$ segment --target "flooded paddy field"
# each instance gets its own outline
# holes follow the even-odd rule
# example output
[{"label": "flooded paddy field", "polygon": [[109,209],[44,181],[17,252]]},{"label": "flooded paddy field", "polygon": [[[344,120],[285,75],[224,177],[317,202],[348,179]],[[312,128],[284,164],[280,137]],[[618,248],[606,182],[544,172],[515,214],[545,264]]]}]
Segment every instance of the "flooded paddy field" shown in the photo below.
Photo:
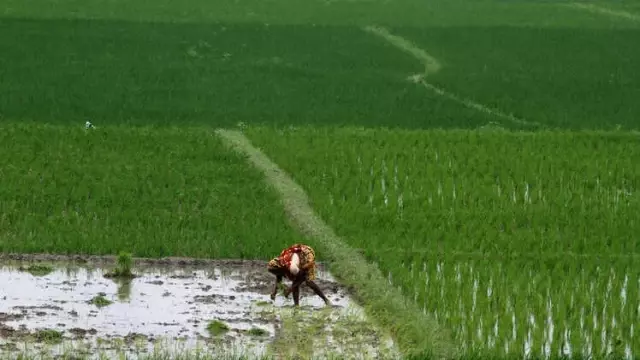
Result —
[{"label": "flooded paddy field", "polygon": [[396,354],[391,339],[367,321],[361,308],[350,298],[348,290],[339,284],[320,264],[316,281],[333,303],[329,307],[306,286],[301,287],[301,308],[294,308],[292,297],[285,299],[280,292],[274,302],[269,297],[275,278],[267,272],[263,261],[207,260],[172,258],[155,260],[134,258],[133,278],[112,278],[108,276],[115,262],[115,257],[68,257],[53,255],[1,255],[0,260],[0,353],[2,357],[44,353],[51,355],[72,354],[92,358],[123,355],[133,358],[151,354],[159,349],[166,353],[181,353],[195,351],[216,356],[241,353],[251,357],[275,354],[321,357],[341,354],[349,358],[389,357]]},{"label": "flooded paddy field", "polygon": [[429,262],[410,264],[406,269],[420,286],[415,288],[415,298],[422,297],[425,311],[431,313],[443,324],[450,328],[463,351],[497,358],[570,359],[638,359],[640,354],[640,269],[636,260],[620,257],[613,262],[605,253],[600,259],[583,257],[512,258],[475,258],[470,255],[435,259]]}]

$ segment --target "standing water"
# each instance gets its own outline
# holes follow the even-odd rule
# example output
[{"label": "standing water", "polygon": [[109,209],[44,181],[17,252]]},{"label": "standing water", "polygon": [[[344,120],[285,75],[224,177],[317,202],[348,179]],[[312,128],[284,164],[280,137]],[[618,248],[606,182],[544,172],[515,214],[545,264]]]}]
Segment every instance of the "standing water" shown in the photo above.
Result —
[{"label": "standing water", "polygon": [[[48,271],[28,272],[14,264],[0,266],[0,350],[2,354],[34,353],[44,350],[52,355],[66,353],[105,355],[111,357],[121,354],[133,357],[160,349],[164,352],[179,353],[200,350],[214,355],[235,354],[260,355],[284,352],[283,342],[287,342],[286,351],[291,352],[296,323],[307,323],[323,329],[315,337],[304,342],[317,342],[314,356],[321,357],[331,352],[357,358],[373,358],[382,351],[393,353],[393,345],[384,334],[376,329],[366,320],[360,307],[351,300],[346,290],[320,268],[317,282],[333,303],[330,307],[303,285],[301,289],[301,308],[294,311],[292,298],[286,299],[280,293],[273,303],[269,297],[275,278],[265,270],[264,262],[236,261],[208,261],[206,266],[187,266],[177,264],[136,267],[134,279],[118,279],[104,277],[109,270],[103,266],[67,266],[53,267]],[[352,337],[335,336],[347,330]],[[307,354],[310,350],[299,348]]]}]

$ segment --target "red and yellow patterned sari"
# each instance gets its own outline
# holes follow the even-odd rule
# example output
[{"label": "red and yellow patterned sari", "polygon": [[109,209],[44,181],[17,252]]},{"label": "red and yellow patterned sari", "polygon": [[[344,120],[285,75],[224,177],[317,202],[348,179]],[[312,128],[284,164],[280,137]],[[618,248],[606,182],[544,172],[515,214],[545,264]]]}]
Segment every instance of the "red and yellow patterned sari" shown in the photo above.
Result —
[{"label": "red and yellow patterned sari", "polygon": [[269,261],[268,265],[268,269],[284,269],[287,277],[288,278],[293,281],[296,276],[289,271],[291,264],[293,254],[298,254],[300,261],[300,267],[302,268],[310,264],[309,268],[307,270],[307,280],[315,280],[315,252],[310,246],[302,244],[295,244],[281,251],[279,256]]}]

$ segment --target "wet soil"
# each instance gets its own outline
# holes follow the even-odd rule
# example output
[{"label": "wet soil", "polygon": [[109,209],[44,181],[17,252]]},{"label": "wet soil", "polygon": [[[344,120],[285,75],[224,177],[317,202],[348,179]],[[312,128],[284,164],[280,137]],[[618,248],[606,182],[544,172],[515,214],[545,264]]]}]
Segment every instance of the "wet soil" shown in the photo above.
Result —
[{"label": "wet soil", "polygon": [[[246,280],[243,285],[243,291],[263,292],[272,290],[274,279],[273,275],[265,271],[267,262],[260,260],[214,259],[179,257],[151,258],[137,258],[133,258],[134,267],[143,272],[149,269],[153,270],[162,267],[186,269],[221,268],[227,269],[231,272],[238,272],[242,273],[232,275],[234,279]],[[57,267],[67,266],[98,267],[104,269],[115,269],[116,256],[79,255],[41,254],[1,253],[0,258],[0,264],[14,265],[28,263],[54,263]],[[350,293],[349,289],[338,284],[335,280],[328,281],[319,277],[315,282],[324,289],[325,293]],[[301,287],[301,294],[312,295],[312,291],[306,287]],[[318,272],[325,272],[326,270],[322,262],[317,262]],[[183,277],[188,278],[191,274],[169,276],[173,278]],[[108,271],[104,273],[107,278],[111,277]],[[163,283],[159,280],[154,280],[158,285]],[[121,280],[115,277],[114,280]]]},{"label": "wet soil", "polygon": [[[72,263],[98,266],[103,265],[114,265],[117,257],[109,255],[90,255],[74,254],[70,255],[41,253],[0,253],[0,263],[4,263],[12,261],[18,261],[22,263],[31,262],[54,262],[59,265],[62,263]],[[225,267],[229,266],[234,267],[240,267],[244,266],[255,267],[266,267],[266,261],[261,260],[239,259],[217,259],[178,257],[150,258],[145,258],[133,257],[134,267],[167,265],[175,267],[190,266],[202,267],[202,266]],[[323,266],[319,262],[318,266]]]},{"label": "wet soil", "polygon": [[[1,254],[0,262],[0,353],[7,351],[39,351],[45,348],[54,354],[68,352],[69,346],[90,354],[98,354],[97,349],[113,356],[124,353],[128,356],[151,351],[155,345],[179,343],[182,348],[209,347],[215,354],[239,348],[256,356],[280,349],[275,344],[291,336],[290,318],[303,323],[311,321],[321,324],[322,333],[313,336],[330,341],[336,326],[353,333],[355,328],[368,329],[361,341],[363,347],[384,346],[382,338],[364,318],[362,312],[349,296],[349,292],[319,265],[317,282],[335,306],[329,307],[306,286],[301,287],[301,307],[294,310],[291,295],[287,300],[280,293],[274,302],[269,297],[276,278],[266,271],[266,262],[249,260],[218,260],[179,258],[147,259],[133,258],[135,278],[123,279],[105,277],[115,265],[116,256],[69,256],[45,254]],[[47,262],[54,270],[44,276],[19,270],[21,266]],[[213,336],[207,332],[208,323],[215,320],[225,323],[230,328],[224,334]],[[100,295],[107,301],[99,304],[91,300]],[[359,318],[349,317],[355,312]],[[350,346],[359,345],[351,341]]]}]

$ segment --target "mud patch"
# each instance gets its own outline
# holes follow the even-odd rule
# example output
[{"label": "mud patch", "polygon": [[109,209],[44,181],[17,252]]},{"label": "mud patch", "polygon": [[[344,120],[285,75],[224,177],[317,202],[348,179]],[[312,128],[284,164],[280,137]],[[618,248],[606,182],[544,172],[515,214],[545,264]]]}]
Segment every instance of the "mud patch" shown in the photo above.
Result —
[{"label": "mud patch", "polygon": [[[118,356],[124,354],[131,358],[157,351],[158,347],[183,352],[198,349],[212,355],[224,355],[230,352],[257,356],[294,351],[309,354],[306,347],[288,347],[281,344],[300,338],[300,329],[292,324],[315,324],[313,335],[314,342],[331,345],[317,347],[315,357],[326,351],[359,357],[363,353],[393,348],[393,344],[367,322],[360,308],[350,299],[348,290],[341,286],[320,265],[317,282],[333,303],[333,307],[326,307],[321,299],[305,286],[301,287],[301,308],[294,308],[292,298],[286,299],[280,295],[272,302],[269,297],[275,278],[267,272],[263,261],[172,259],[134,259],[136,277],[132,279],[106,278],[116,257],[59,257],[52,255],[5,255],[4,265],[0,269],[0,349],[36,354],[44,350],[52,355],[73,354],[83,357]],[[53,264],[52,271],[44,275],[20,271],[20,260],[29,262],[46,261]],[[353,334],[356,328],[368,328],[371,332],[358,339],[350,335],[349,346],[340,343],[346,338],[335,326],[339,326],[348,334]],[[215,320],[228,326],[228,330],[214,336],[206,329]],[[103,297],[107,302],[96,304],[96,297]],[[354,313],[361,317],[349,323]]]}]

